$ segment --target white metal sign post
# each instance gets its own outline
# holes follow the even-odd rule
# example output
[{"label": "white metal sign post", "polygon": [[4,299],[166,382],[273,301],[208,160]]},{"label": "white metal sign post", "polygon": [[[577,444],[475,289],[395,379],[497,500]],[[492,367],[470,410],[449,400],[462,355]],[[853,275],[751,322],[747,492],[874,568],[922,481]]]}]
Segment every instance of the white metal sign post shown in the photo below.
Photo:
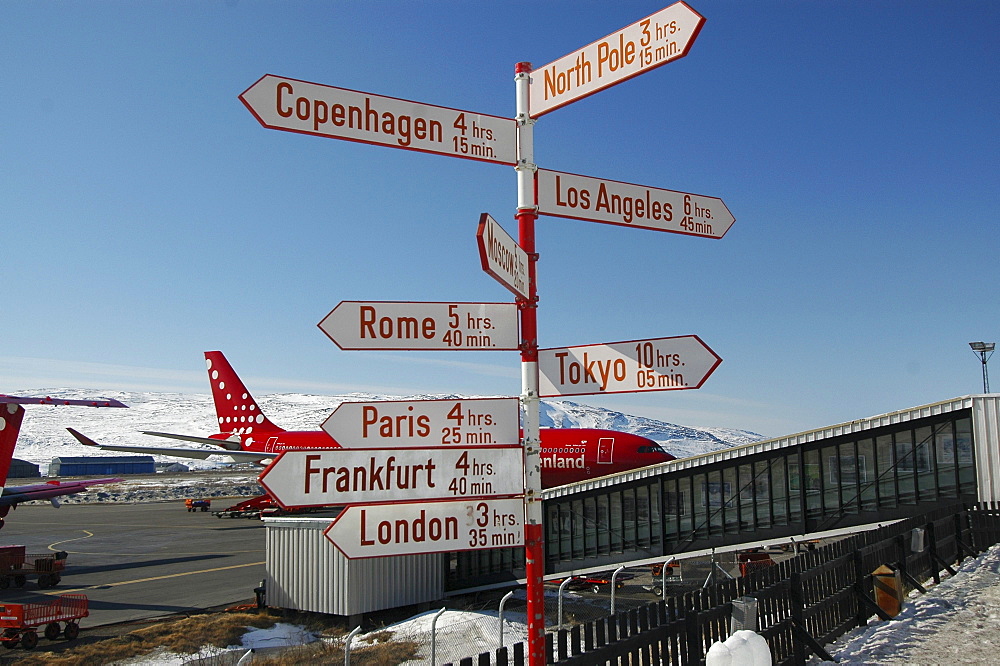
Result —
[{"label": "white metal sign post", "polygon": [[340,349],[351,350],[515,350],[519,348],[517,325],[517,306],[510,303],[438,303],[341,301],[318,325]]},{"label": "white metal sign post", "polygon": [[678,2],[534,71],[530,88],[530,116],[536,118],[560,107],[687,55],[705,19],[683,2]]},{"label": "white metal sign post", "polygon": [[322,425],[322,429],[345,448],[460,446],[519,445],[519,405],[516,398],[475,398],[474,399],[360,402],[345,402],[340,404]]},{"label": "white metal sign post", "polygon": [[397,504],[376,504],[346,507],[323,533],[348,559],[355,559],[523,546],[523,500],[519,498],[503,499],[455,500]]},{"label": "white metal sign post", "polygon": [[519,496],[523,494],[521,475],[521,452],[518,446],[486,446],[470,448],[336,449],[283,451],[259,476],[260,485],[284,508],[312,507],[492,496]]},{"label": "white metal sign post", "polygon": [[263,126],[267,128],[452,156],[509,165],[515,164],[515,124],[511,119],[458,110],[275,76],[267,74],[240,95],[240,100]]},{"label": "white metal sign post", "polygon": [[540,397],[550,397],[610,393],[698,389],[722,361],[697,335],[674,337],[539,350]]},{"label": "white metal sign post", "polygon": [[711,238],[722,238],[736,220],[721,199],[712,197],[539,169],[537,173],[539,214]]}]

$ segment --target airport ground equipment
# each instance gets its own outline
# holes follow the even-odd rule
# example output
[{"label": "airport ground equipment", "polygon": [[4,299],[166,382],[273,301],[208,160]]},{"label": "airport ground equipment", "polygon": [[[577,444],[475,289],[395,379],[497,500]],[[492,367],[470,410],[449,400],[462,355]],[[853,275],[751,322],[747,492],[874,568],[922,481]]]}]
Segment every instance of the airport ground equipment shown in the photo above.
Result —
[{"label": "airport ground equipment", "polygon": [[188,512],[193,512],[197,511],[208,512],[211,506],[211,499],[199,499],[188,498],[184,501]]},{"label": "airport ground equipment", "polygon": [[63,594],[48,602],[23,604],[9,603],[0,604],[0,641],[6,649],[13,649],[19,645],[29,650],[37,646],[39,638],[37,629],[44,625],[43,636],[49,640],[55,640],[62,636],[69,640],[74,640],[79,634],[78,620],[89,615],[87,596],[82,594]]},{"label": "airport ground equipment", "polygon": [[0,546],[0,589],[6,589],[12,585],[16,587],[23,587],[29,577],[36,576],[39,588],[46,588],[58,585],[65,567],[68,554],[64,551],[41,554],[29,554],[25,552],[25,545]]}]

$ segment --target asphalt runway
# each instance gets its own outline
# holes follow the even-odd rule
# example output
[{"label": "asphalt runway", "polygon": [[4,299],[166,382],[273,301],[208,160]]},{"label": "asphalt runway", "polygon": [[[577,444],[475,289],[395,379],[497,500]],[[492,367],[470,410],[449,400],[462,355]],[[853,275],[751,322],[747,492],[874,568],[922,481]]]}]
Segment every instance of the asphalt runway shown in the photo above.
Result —
[{"label": "asphalt runway", "polygon": [[66,504],[57,509],[49,505],[21,505],[9,513],[0,532],[0,545],[25,545],[27,554],[41,554],[65,551],[69,554],[60,585],[53,588],[39,589],[36,576],[29,576],[25,586],[0,589],[0,603],[46,603],[55,595],[71,592],[88,595],[90,615],[81,621],[81,628],[150,618],[251,601],[265,571],[265,530],[261,520],[218,518],[207,512],[187,512],[182,499],[166,502],[135,504]]}]

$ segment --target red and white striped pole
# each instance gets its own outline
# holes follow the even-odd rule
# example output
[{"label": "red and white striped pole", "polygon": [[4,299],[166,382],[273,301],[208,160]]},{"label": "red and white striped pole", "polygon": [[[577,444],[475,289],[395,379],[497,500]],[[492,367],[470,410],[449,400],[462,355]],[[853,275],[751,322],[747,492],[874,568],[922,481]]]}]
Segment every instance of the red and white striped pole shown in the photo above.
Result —
[{"label": "red and white striped pole", "polygon": [[517,141],[518,147],[516,171],[518,186],[517,220],[520,246],[528,255],[528,299],[519,301],[521,361],[522,372],[523,440],[525,479],[525,541],[528,632],[528,662],[530,666],[545,666],[544,552],[543,516],[541,498],[541,479],[538,363],[536,254],[534,225],[537,218],[535,187],[535,166],[533,154],[533,120],[529,117],[528,100],[531,64],[522,62],[515,65]]}]

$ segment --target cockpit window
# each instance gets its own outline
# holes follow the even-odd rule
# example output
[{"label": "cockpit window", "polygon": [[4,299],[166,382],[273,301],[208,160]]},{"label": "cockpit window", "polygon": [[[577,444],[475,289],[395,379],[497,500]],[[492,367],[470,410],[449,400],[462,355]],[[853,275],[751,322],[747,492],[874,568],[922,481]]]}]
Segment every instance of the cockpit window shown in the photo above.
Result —
[{"label": "cockpit window", "polygon": [[655,453],[666,454],[666,452],[663,448],[658,445],[649,445],[639,446],[637,450],[640,453]]}]

